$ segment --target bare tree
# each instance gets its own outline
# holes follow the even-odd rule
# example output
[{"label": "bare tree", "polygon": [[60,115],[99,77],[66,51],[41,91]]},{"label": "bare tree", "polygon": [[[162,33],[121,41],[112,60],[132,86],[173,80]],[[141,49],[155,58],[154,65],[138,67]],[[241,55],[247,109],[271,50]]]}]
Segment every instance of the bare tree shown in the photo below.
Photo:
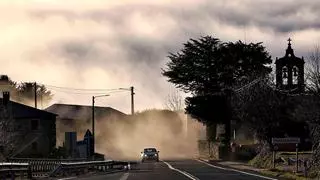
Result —
[{"label": "bare tree", "polygon": [[320,46],[318,45],[316,45],[313,50],[310,54],[308,60],[306,76],[307,82],[308,82],[307,89],[312,92],[318,95],[320,95]]},{"label": "bare tree", "polygon": [[320,45],[315,45],[313,49],[310,53],[308,60],[306,76],[307,82],[307,90],[313,94],[314,95],[304,107],[302,110],[304,113],[304,119],[308,121],[311,133],[311,137],[313,142],[313,167],[317,170],[319,170],[320,164],[320,112],[320,102],[319,104],[320,96]]},{"label": "bare tree", "polygon": [[17,140],[16,136],[17,134],[16,132],[14,119],[12,117],[10,112],[10,108],[9,108],[2,106],[0,108],[0,151],[1,155],[5,158],[10,156],[10,155],[15,149],[17,145]]},{"label": "bare tree", "polygon": [[[4,98],[3,96],[0,102],[0,153],[3,159],[9,156],[14,150],[16,146],[16,132],[14,119],[12,117],[12,113],[9,99],[5,100],[5,96]],[[7,92],[6,95],[8,95],[8,94],[12,88],[10,81],[10,79],[5,75],[1,75],[0,77],[0,81],[1,93],[6,94],[3,92]]]},{"label": "bare tree", "polygon": [[174,88],[172,88],[167,96],[165,100],[165,105],[166,109],[168,109],[174,111],[182,111],[184,108],[184,98],[182,96],[180,91]]}]

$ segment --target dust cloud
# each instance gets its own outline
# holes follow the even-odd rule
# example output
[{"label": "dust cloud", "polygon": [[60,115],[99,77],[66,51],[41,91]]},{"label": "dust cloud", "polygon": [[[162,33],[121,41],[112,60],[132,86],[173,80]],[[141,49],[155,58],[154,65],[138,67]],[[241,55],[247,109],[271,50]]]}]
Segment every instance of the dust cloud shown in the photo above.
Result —
[{"label": "dust cloud", "polygon": [[[140,152],[146,147],[156,147],[160,152],[160,158],[165,159],[171,158],[169,159],[191,158],[196,157],[198,152],[197,147],[197,142],[199,135],[199,123],[192,119],[187,119],[187,116],[183,113],[178,113],[167,110],[149,110],[139,113],[137,113],[133,116],[110,116],[96,120],[96,151],[99,153],[104,154],[107,159],[126,160],[138,160],[140,157]],[[87,128],[91,129],[90,122],[79,123],[79,121],[68,125],[61,123],[57,124],[57,129],[60,143],[63,136],[62,132],[69,130],[73,125],[73,129],[77,131],[78,135],[78,139],[82,139]]]}]

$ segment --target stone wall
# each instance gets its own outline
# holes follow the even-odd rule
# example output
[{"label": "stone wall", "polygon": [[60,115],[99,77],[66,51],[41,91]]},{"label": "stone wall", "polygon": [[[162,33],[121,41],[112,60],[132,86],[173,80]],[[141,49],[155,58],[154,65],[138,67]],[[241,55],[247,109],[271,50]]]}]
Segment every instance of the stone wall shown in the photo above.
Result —
[{"label": "stone wall", "polygon": [[206,158],[211,159],[218,160],[223,158],[223,148],[219,143],[211,142],[204,140],[199,140],[198,143],[199,156],[202,158]]}]

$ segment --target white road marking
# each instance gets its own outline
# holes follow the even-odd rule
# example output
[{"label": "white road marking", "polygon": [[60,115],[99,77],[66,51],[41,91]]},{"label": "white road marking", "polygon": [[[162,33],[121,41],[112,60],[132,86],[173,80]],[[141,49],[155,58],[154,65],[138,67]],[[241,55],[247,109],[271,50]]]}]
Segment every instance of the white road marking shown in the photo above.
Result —
[{"label": "white road marking", "polygon": [[126,173],[122,175],[120,179],[121,180],[127,180],[129,176],[129,173]]},{"label": "white road marking", "polygon": [[268,177],[260,175],[255,174],[242,171],[234,169],[229,168],[225,168],[213,165],[201,160],[196,159],[196,160],[209,166],[215,168],[224,170],[228,171],[232,171],[248,175],[258,177],[265,179],[274,180],[279,180],[277,179]]},{"label": "white road marking", "polygon": [[200,179],[186,172],[175,168],[171,166],[168,162],[162,161],[164,163],[172,170],[176,171],[184,175],[190,179],[195,180],[200,180]]},{"label": "white road marking", "polygon": [[62,178],[57,180],[65,180],[74,179],[78,177],[69,177],[67,178]]}]

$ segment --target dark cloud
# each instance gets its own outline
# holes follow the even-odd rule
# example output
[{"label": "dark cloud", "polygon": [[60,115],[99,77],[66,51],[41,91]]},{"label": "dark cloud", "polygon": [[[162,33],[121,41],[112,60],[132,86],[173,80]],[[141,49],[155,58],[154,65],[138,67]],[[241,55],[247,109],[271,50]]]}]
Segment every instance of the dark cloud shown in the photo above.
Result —
[{"label": "dark cloud", "polygon": [[[100,33],[97,35],[85,35],[81,40],[69,38],[59,42],[54,42],[49,48],[56,56],[63,57],[71,64],[79,70],[84,67],[95,66],[103,67],[108,71],[118,71],[114,69],[122,69],[118,72],[121,76],[125,70],[126,74],[134,80],[141,82],[142,86],[146,86],[152,92],[165,93],[163,83],[160,70],[167,59],[168,52],[177,52],[189,38],[197,38],[202,35],[214,35],[218,32],[212,32],[212,29],[220,31],[225,31],[214,26],[222,25],[235,29],[241,29],[245,26],[254,27],[262,31],[273,32],[282,36],[290,32],[312,29],[320,30],[320,21],[316,17],[320,17],[320,4],[312,0],[298,1],[293,1],[285,0],[281,1],[251,0],[209,0],[194,7],[185,7],[181,4],[175,3],[155,6],[155,5],[136,4],[117,6],[79,11],[57,9],[45,10],[35,10],[29,13],[34,17],[44,19],[53,16],[60,16],[65,18],[69,21],[91,21],[96,23],[100,26],[105,27],[112,32],[112,39]],[[165,23],[162,19],[163,18],[174,23],[155,30],[156,32],[149,34],[144,34],[140,32],[134,32],[139,28],[143,29],[137,21],[135,25],[130,18],[135,15],[138,15],[152,21],[159,21],[158,24]],[[275,44],[273,48],[275,51],[271,53],[280,57],[284,54],[286,46],[282,50],[276,49],[280,46]],[[295,54],[300,57],[307,55],[307,50],[300,50]],[[227,37],[217,37],[223,40],[231,40]],[[110,46],[118,50],[115,55]],[[95,27],[86,27],[94,31]],[[107,46],[98,46],[104,44]]]},{"label": "dark cloud", "polygon": [[[309,16],[320,17],[320,4],[314,0],[298,1],[291,1],[287,0],[281,1],[249,1],[229,0],[225,1],[219,0],[214,2],[209,0],[204,3],[194,7],[184,8],[179,4],[171,4],[157,6],[153,5],[136,4],[116,6],[79,12],[57,9],[32,11],[31,14],[36,17],[44,18],[52,16],[62,16],[69,20],[86,19],[92,20],[113,29],[115,33],[115,38],[123,50],[123,53],[127,54],[129,63],[137,65],[138,62],[147,63],[152,67],[157,67],[162,60],[164,60],[168,52],[171,51],[184,40],[202,35],[210,29],[210,25],[218,22],[227,25],[237,28],[241,28],[244,26],[253,26],[262,29],[270,29],[277,33],[285,33],[310,29],[320,29],[320,21],[316,18],[309,17]],[[148,37],[136,37],[132,34],[125,34],[131,31],[126,25],[128,18],[135,14],[139,14],[145,17],[156,17],[160,15],[165,15],[169,17],[176,23],[173,32],[161,41]],[[84,42],[65,42],[61,43],[60,51],[61,55],[74,60],[78,63],[82,60],[89,59],[97,59],[97,54],[102,53],[94,49],[94,43],[91,36]],[[158,34],[162,33],[160,28]]]},{"label": "dark cloud", "polygon": [[[234,26],[253,26],[271,29],[278,33],[285,33],[295,31],[303,30],[311,28],[320,29],[320,23],[317,18],[310,19],[309,15],[316,17],[320,17],[320,3],[315,0],[295,1],[290,1],[286,0],[282,1],[257,1],[253,0],[249,1],[231,0],[222,0],[214,1],[208,0],[207,2],[193,8],[183,8],[183,6],[179,4],[165,5],[160,6],[140,4],[116,6],[109,8],[92,10],[81,13],[76,13],[71,11],[59,10],[43,10],[33,11],[32,14],[42,18],[54,15],[58,15],[68,18],[66,19],[88,18],[98,22],[111,24],[116,28],[121,28],[127,18],[136,13],[144,14],[144,16],[151,17],[164,14],[169,16],[180,25],[180,32],[186,32],[200,31],[204,29],[198,29],[202,23],[208,23],[208,18],[212,21],[217,20],[223,23]],[[234,2],[239,2],[238,6],[231,4]]]},{"label": "dark cloud", "polygon": [[304,1],[276,1],[278,2],[270,1],[243,1],[243,3],[238,5],[240,7],[224,5],[223,6],[210,3],[204,6],[205,11],[209,12],[210,16],[217,19],[222,23],[231,25],[236,26],[254,26],[262,29],[266,28],[271,29],[276,33],[284,33],[297,31],[309,29],[320,29],[320,23],[316,18],[310,19],[309,15],[316,17],[320,17],[320,4],[315,1],[311,0]]}]

